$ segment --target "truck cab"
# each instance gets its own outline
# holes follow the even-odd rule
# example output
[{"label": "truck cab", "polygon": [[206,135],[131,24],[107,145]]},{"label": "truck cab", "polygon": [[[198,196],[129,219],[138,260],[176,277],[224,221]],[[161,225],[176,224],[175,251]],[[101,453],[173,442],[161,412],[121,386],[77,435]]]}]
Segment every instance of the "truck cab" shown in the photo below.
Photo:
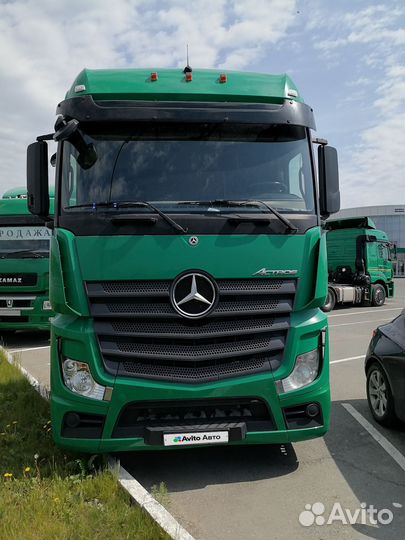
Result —
[{"label": "truck cab", "polygon": [[[13,188],[5,192],[0,200],[0,333],[4,333],[19,330],[50,330],[49,318],[53,315],[49,300],[49,252],[51,236],[51,231],[45,227],[43,220],[33,215],[28,211],[27,202],[27,188]],[[53,190],[50,194],[51,213],[53,211]]]},{"label": "truck cab", "polygon": [[328,263],[328,295],[323,311],[331,311],[336,304],[361,304],[377,306],[384,305],[385,299],[394,296],[394,290],[392,254],[394,247],[387,237],[386,233],[377,229],[372,219],[367,217],[349,218],[327,221],[325,227],[326,231]]}]

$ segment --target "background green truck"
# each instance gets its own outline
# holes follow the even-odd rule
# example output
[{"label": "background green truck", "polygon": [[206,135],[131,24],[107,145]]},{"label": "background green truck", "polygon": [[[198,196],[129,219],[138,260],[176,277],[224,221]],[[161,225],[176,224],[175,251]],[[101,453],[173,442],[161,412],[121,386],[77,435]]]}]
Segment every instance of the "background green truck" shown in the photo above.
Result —
[{"label": "background green truck", "polygon": [[311,130],[315,128],[312,109],[304,103],[294,83],[285,75],[193,70],[188,66],[183,71],[176,69],[148,70],[83,70],[58,106],[55,133],[38,137],[27,151],[28,204],[32,213],[48,220],[48,139],[57,140],[55,214],[51,253],[51,303],[57,315],[52,319],[51,348],[51,401],[53,432],[56,442],[63,447],[92,452],[157,449],[205,444],[240,444],[281,443],[321,436],[328,430],[330,418],[329,357],[326,315],[320,310],[327,293],[326,241],[320,226],[321,220],[340,208],[336,149],[322,143],[318,149],[319,183],[316,176]]},{"label": "background green truck", "polygon": [[[49,330],[50,326],[49,319],[52,315],[49,299],[49,249],[52,232],[44,226],[44,221],[29,212],[27,206],[27,188],[14,188],[5,192],[0,200],[0,334],[7,331],[22,330]],[[53,210],[53,197],[51,192],[51,213]]]},{"label": "background green truck", "polygon": [[394,292],[392,253],[393,247],[384,231],[377,230],[372,218],[360,217],[358,218],[349,218],[327,221],[325,229],[327,230],[327,249],[329,278],[327,299],[323,308],[326,312],[331,311],[336,304],[364,304],[376,306],[384,305],[386,297],[392,297]]}]

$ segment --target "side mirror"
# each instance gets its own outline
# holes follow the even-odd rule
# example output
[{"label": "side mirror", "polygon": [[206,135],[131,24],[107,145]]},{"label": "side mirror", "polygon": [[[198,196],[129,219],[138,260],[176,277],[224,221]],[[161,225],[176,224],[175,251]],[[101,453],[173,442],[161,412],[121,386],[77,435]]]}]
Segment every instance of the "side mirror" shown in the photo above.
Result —
[{"label": "side mirror", "polygon": [[75,147],[78,152],[77,161],[80,167],[85,170],[90,168],[97,162],[97,154],[94,146],[92,143],[86,144],[84,139],[78,130],[79,124],[78,120],[72,119],[67,122],[60,116],[56,121],[55,128],[56,131],[53,137],[56,142],[67,140]]},{"label": "side mirror", "polygon": [[27,149],[27,189],[28,209],[33,214],[42,217],[48,217],[49,213],[49,197],[48,174],[48,147],[46,141],[41,141],[30,144]]},{"label": "side mirror", "polygon": [[339,180],[338,165],[337,150],[333,147],[325,145],[319,145],[318,150],[319,186],[320,200],[320,213],[322,217],[327,218],[331,214],[338,212],[340,209],[340,201]]}]

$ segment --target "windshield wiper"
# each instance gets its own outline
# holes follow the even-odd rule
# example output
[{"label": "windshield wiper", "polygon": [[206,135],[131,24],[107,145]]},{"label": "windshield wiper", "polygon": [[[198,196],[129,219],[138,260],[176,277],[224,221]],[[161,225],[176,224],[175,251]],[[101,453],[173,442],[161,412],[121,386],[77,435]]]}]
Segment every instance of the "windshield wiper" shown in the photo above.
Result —
[{"label": "windshield wiper", "polygon": [[38,252],[31,250],[20,250],[18,251],[3,253],[0,258],[13,258],[11,257],[20,258],[46,258],[47,256]]},{"label": "windshield wiper", "polygon": [[179,205],[210,206],[213,208],[218,207],[251,207],[260,208],[260,206],[265,208],[274,215],[285,225],[286,229],[292,232],[296,232],[298,229],[293,225],[291,221],[281,214],[274,208],[265,202],[260,200],[247,200],[243,201],[222,199],[216,199],[208,201],[184,201],[178,203]]},{"label": "windshield wiper", "polygon": [[173,228],[178,232],[185,234],[187,234],[188,230],[179,224],[162,211],[150,203],[145,201],[121,201],[117,202],[107,201],[109,202],[89,203],[69,206],[67,209],[76,208],[91,208],[95,210],[100,207],[105,208],[133,208],[140,207],[149,208],[159,215],[164,220]]}]

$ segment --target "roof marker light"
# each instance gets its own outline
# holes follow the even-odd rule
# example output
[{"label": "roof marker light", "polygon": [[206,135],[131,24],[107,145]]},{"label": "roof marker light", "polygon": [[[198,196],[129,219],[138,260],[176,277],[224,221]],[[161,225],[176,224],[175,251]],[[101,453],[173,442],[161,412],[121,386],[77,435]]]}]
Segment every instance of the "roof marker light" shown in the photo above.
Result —
[{"label": "roof marker light", "polygon": [[220,74],[219,78],[219,82],[222,83],[226,83],[227,81],[227,74],[221,73],[223,74]]},{"label": "roof marker light", "polygon": [[79,84],[81,85],[76,85],[74,89],[75,93],[77,93],[82,92],[86,90],[86,86],[83,84]]},{"label": "roof marker light", "polygon": [[294,89],[288,89],[287,96],[290,97],[298,97],[298,91]]},{"label": "roof marker light", "polygon": [[185,74],[185,78],[186,82],[191,82],[192,80],[192,72],[186,72]]},{"label": "roof marker light", "polygon": [[158,73],[156,72],[152,72],[150,76],[150,80],[153,82],[158,80]]}]

